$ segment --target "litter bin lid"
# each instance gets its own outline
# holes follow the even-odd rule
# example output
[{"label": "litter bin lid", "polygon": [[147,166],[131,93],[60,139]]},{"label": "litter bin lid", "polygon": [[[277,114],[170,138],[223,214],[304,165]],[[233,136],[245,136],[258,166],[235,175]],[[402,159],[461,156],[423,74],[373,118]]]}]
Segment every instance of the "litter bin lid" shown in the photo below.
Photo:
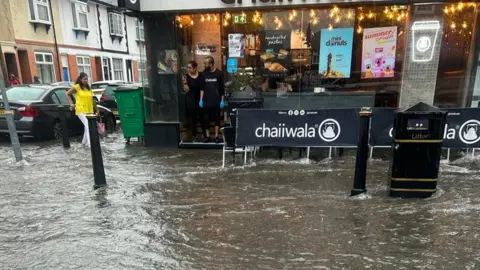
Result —
[{"label": "litter bin lid", "polygon": [[141,84],[129,84],[127,85],[122,85],[117,88],[118,89],[112,90],[115,92],[123,92],[134,91],[138,90],[143,87]]}]

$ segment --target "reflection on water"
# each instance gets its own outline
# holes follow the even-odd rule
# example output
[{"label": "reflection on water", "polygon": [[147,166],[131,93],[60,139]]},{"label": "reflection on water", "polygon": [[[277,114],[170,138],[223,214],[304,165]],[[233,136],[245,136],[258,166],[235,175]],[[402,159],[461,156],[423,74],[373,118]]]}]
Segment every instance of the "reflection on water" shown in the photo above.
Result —
[{"label": "reflection on water", "polygon": [[388,269],[480,269],[480,263],[480,185],[476,160],[464,160],[442,165],[439,192],[430,199],[422,200],[391,199],[386,196],[387,161],[372,161],[368,175],[368,195],[352,198],[348,197],[352,183],[354,159],[348,156],[340,160],[324,160],[320,161],[260,159],[249,166],[221,168],[221,152],[168,149],[146,149],[139,146],[126,147],[120,137],[107,138],[102,145],[108,184],[106,189],[94,190],[88,149],[74,143],[71,150],[63,150],[59,144],[22,143],[27,163],[14,164],[12,151],[4,144],[0,144],[0,156],[6,158],[0,164],[3,176],[0,180],[0,269],[65,269],[69,268],[92,269]]}]

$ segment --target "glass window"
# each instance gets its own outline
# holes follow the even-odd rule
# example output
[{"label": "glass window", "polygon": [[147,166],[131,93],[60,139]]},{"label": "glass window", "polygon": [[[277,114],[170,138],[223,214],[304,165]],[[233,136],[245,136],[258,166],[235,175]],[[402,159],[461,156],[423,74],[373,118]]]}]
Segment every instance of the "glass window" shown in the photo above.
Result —
[{"label": "glass window", "polygon": [[114,79],[117,80],[124,80],[123,61],[123,59],[115,59],[114,57],[113,62]]},{"label": "glass window", "polygon": [[109,13],[109,21],[110,31],[110,35],[123,36],[123,32],[122,15],[118,13]]},{"label": "glass window", "polygon": [[46,91],[46,89],[33,87],[24,87],[20,86],[22,87],[14,87],[7,89],[7,95],[9,100],[14,101],[34,101],[39,100]]},{"label": "glass window", "polygon": [[144,32],[144,26],[143,22],[140,22],[137,18],[136,23],[136,36],[137,40],[142,41],[146,40],[145,39]]},{"label": "glass window", "polygon": [[82,2],[75,2],[77,3],[72,3],[72,10],[74,26],[77,29],[88,30],[89,27],[88,22],[88,6],[86,3]]},{"label": "glass window", "polygon": [[37,72],[41,82],[44,83],[52,83],[56,81],[55,79],[55,75],[53,59],[53,55],[50,53],[45,53],[35,52],[35,56],[37,69]]},{"label": "glass window", "polygon": [[88,56],[77,56],[77,64],[79,73],[82,72],[86,73],[88,76],[90,82],[92,77],[91,75],[91,72],[90,57]]},{"label": "glass window", "polygon": [[49,4],[47,0],[29,0],[30,16],[31,20],[35,22],[38,22],[50,24],[51,23],[50,18],[49,8]]},{"label": "glass window", "polygon": [[67,105],[69,104],[66,98],[66,94],[67,90],[63,89],[59,90],[56,90],[55,93],[57,97],[60,102],[60,104]]}]

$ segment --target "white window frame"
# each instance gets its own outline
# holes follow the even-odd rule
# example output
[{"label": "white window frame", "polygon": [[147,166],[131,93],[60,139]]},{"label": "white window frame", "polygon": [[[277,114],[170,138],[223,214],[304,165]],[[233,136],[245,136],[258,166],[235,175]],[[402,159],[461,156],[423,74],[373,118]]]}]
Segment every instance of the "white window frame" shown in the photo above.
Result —
[{"label": "white window frame", "polygon": [[[79,75],[81,71],[87,73],[90,82],[91,84],[92,76],[92,71],[91,60],[89,56],[81,55],[77,55],[76,58],[76,59],[78,71]],[[88,67],[89,71],[88,73],[86,72],[85,72],[85,68]],[[88,59],[88,64],[85,64],[85,60]],[[82,63],[79,63],[79,59],[82,59]],[[81,67],[82,69],[82,70],[80,69]]]},{"label": "white window frame", "polygon": [[[41,65],[51,65],[52,67],[53,75],[53,79],[52,77],[53,82],[56,82],[55,66],[54,61],[54,57],[52,53],[44,52],[34,52],[36,66]],[[49,62],[45,61],[45,57],[46,55],[51,56],[52,60],[53,61]],[[42,62],[37,61],[37,55],[42,55],[43,61],[40,61]],[[43,77],[42,79],[42,83],[44,83]],[[38,67],[37,68],[38,70]]]},{"label": "white window frame", "polygon": [[139,82],[143,82],[143,79],[146,78],[146,74],[147,68],[146,69],[147,63],[146,59],[144,60],[140,60],[142,59],[138,60],[138,66]]},{"label": "white window frame", "polygon": [[[108,57],[103,57],[101,58],[102,64],[102,72],[104,82],[106,80],[113,80],[113,65],[111,59]],[[108,73],[109,74],[105,74],[105,68],[107,69]],[[105,64],[105,59],[107,62],[106,66]],[[106,75],[108,75],[108,79],[107,79]]]},{"label": "white window frame", "polygon": [[[88,31],[89,29],[88,15],[89,11],[88,4],[84,2],[76,1],[78,2],[72,3],[72,11],[74,23],[74,29],[77,30],[81,30]],[[80,15],[85,15],[87,18],[86,24],[87,23],[86,27],[82,27],[80,23]]]},{"label": "white window frame", "polygon": [[[136,20],[136,37],[137,41],[145,42],[145,36],[144,23],[137,19]],[[143,33],[143,38],[141,34],[141,33]]]},{"label": "white window frame", "polygon": [[108,22],[109,28],[109,34],[113,36],[124,37],[123,23],[122,20],[123,15],[119,13],[111,12],[109,12],[108,14],[108,18],[109,24]]},{"label": "white window frame", "polygon": [[[28,0],[29,4],[28,5],[30,13],[29,14],[30,22],[39,23],[50,25],[51,23],[51,17],[49,5],[49,1],[47,0]],[[43,6],[47,8],[48,20],[40,20],[39,17],[38,10],[38,6]],[[32,11],[35,18],[31,18]],[[33,12],[31,9],[30,11],[31,7],[29,6],[33,6]]]},{"label": "white window frame", "polygon": [[[112,58],[112,63],[113,79],[115,80],[119,80],[124,81],[125,79],[125,70],[124,68],[125,64],[125,60],[122,58]],[[116,69],[115,63],[116,59],[117,61],[120,60],[121,62],[121,69]],[[122,76],[121,78],[117,78],[116,72],[120,72],[121,71]]]}]

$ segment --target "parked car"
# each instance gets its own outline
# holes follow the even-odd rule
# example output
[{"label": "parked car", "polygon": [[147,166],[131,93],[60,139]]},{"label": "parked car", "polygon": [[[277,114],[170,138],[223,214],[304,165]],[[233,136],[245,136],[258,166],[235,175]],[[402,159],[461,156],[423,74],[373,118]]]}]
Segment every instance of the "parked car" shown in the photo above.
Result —
[{"label": "parked car", "polygon": [[127,82],[119,80],[112,80],[110,81],[98,81],[91,84],[91,87],[95,97],[96,97],[97,101],[99,101],[106,87],[111,84],[126,84]]},{"label": "parked car", "polygon": [[[61,105],[69,106],[65,94],[70,87],[66,86],[46,85],[33,84],[31,85],[23,85],[12,87],[7,89],[7,94],[9,101],[10,108],[14,111],[14,120],[16,125],[17,133],[21,136],[32,136],[38,139],[43,140],[60,139],[62,136],[62,129],[60,123],[59,113],[57,107]],[[84,128],[74,111],[66,111],[69,135],[79,135],[83,133]],[[98,106],[100,115],[108,133],[115,131],[116,127],[116,122],[115,117],[112,111],[100,105]],[[0,101],[0,134],[8,134],[8,128],[6,120],[4,116],[4,104]],[[76,98],[72,95],[72,99]]]},{"label": "parked car", "polygon": [[[100,99],[100,103],[99,104],[109,109],[113,112],[116,117],[116,119],[119,119],[118,108],[118,107],[114,93],[114,91],[120,86],[125,85],[127,84],[117,83],[112,83],[107,86]],[[126,85],[137,85],[141,88],[141,84],[130,84],[130,83]]]}]

